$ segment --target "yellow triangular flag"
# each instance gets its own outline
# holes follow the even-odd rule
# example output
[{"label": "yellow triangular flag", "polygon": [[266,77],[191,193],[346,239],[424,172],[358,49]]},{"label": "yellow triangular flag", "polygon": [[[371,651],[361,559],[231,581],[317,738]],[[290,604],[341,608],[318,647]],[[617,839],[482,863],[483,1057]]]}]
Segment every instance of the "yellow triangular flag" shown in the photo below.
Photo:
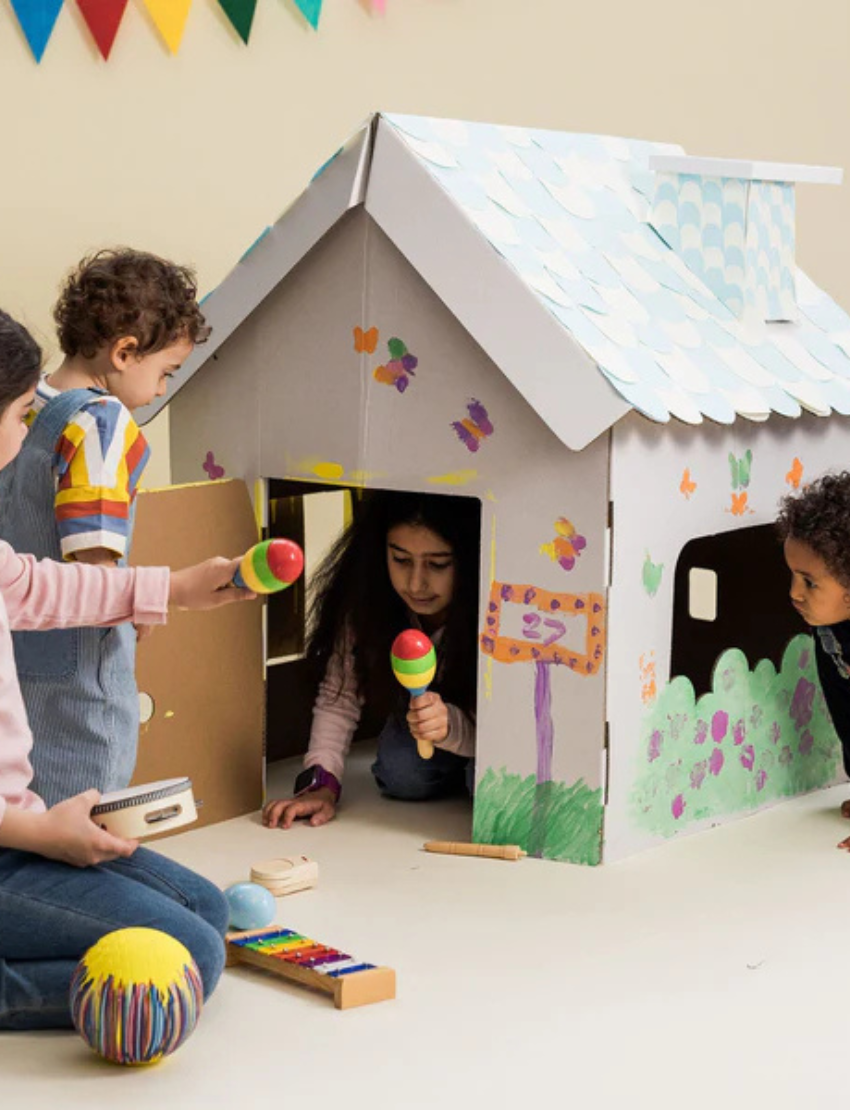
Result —
[{"label": "yellow triangular flag", "polygon": [[176,54],[178,50],[182,39],[192,0],[145,0],[145,4],[154,22],[166,43],[171,53]]}]

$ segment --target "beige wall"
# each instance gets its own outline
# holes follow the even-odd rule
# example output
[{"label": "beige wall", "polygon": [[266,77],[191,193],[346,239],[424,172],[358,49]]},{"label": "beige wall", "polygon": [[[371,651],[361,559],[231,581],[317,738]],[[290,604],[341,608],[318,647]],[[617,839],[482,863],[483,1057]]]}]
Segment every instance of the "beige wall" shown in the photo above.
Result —
[{"label": "beige wall", "polygon": [[[24,319],[52,353],[49,308],[61,275],[81,254],[98,246],[125,242],[196,264],[204,291],[218,283],[258,232],[280,212],[329,153],[374,108],[617,134],[680,142],[692,153],[845,165],[850,171],[850,3],[841,0],[541,0],[387,0],[388,16],[370,19],[355,0],[326,0],[319,35],[308,29],[289,0],[259,0],[251,46],[243,48],[213,0],[194,0],[181,53],[173,59],[160,43],[140,0],[131,0],[109,64],[96,55],[72,0],[67,0],[41,66],[35,66],[6,3],[0,7],[0,97],[3,119],[0,190],[0,305]],[[850,186],[799,188],[798,257],[814,278],[850,308],[850,277],[844,264],[850,242]],[[167,481],[167,442],[161,421],[150,434],[155,453],[146,484]]]}]

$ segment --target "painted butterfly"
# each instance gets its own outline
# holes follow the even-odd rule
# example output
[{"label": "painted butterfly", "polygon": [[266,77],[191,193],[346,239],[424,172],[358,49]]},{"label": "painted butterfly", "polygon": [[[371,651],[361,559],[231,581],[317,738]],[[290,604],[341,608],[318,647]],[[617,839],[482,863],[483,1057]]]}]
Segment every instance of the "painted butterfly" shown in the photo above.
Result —
[{"label": "painted butterfly", "polygon": [[387,363],[376,368],[373,375],[378,382],[393,386],[401,393],[405,391],[418,364],[418,359],[409,352],[404,342],[397,338],[391,338],[387,344],[390,357]]},{"label": "painted butterfly", "polygon": [[551,560],[558,563],[566,572],[573,569],[577,559],[586,546],[586,539],[576,532],[575,526],[567,519],[562,517],[557,519],[554,526],[557,537],[550,543],[541,545],[539,553],[548,555]]},{"label": "painted butterfly", "polygon": [[730,453],[728,457],[730,466],[732,485],[733,489],[745,489],[749,486],[752,460],[752,451],[748,449],[740,459],[737,459],[733,453]]},{"label": "painted butterfly", "polygon": [[207,474],[210,480],[215,480],[222,479],[225,475],[225,469],[216,463],[212,451],[208,451],[202,467]]},{"label": "painted butterfly", "polygon": [[800,488],[803,472],[803,464],[799,458],[795,457],[793,461],[791,469],[786,474],[785,479],[786,483],[796,490]]},{"label": "painted butterfly", "polygon": [[467,406],[468,418],[452,422],[452,426],[461,442],[472,452],[478,452],[481,440],[492,435],[494,429],[485,407],[477,399],[472,399]]},{"label": "painted butterfly", "polygon": [[354,348],[357,353],[373,353],[376,349],[379,337],[379,332],[377,328],[371,327],[365,331],[361,326],[355,326],[353,330],[354,338]]}]

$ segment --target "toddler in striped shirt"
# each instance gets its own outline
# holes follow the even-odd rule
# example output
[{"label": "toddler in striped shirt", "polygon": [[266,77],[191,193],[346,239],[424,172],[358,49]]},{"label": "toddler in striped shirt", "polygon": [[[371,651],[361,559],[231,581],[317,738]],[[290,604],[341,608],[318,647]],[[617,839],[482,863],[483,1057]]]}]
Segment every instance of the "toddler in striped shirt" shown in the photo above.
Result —
[{"label": "toddler in striped shirt", "polygon": [[[125,564],[130,549],[137,489],[150,452],[132,413],[166,391],[168,379],[209,332],[199,307],[193,272],[147,253],[122,249],[100,252],[83,260],[67,279],[54,310],[63,361],[54,372],[40,382],[28,421],[31,428],[19,457],[0,475],[0,536],[17,550],[38,556],[112,566]],[[135,639],[143,630],[124,625],[106,630],[89,628],[14,633],[16,662],[34,739],[34,789],[50,806],[93,786],[103,792],[126,787],[134,771],[139,725],[135,667]]]}]

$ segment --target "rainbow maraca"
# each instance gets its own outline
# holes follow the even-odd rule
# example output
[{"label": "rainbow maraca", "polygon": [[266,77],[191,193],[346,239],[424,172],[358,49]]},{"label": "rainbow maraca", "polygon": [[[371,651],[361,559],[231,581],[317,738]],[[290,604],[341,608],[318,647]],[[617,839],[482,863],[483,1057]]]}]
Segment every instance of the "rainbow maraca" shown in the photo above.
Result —
[{"label": "rainbow maraca", "polygon": [[[399,634],[394,641],[391,650],[391,664],[394,676],[403,687],[414,697],[425,693],[436,673],[436,654],[430,639],[418,629],[408,629]],[[431,742],[416,740],[420,758],[429,759],[433,756],[434,748]]]},{"label": "rainbow maraca", "polygon": [[256,544],[243,556],[238,569],[233,578],[233,585],[261,594],[270,594],[286,588],[296,581],[303,571],[304,559],[302,550],[298,544],[286,539],[271,539]]}]

